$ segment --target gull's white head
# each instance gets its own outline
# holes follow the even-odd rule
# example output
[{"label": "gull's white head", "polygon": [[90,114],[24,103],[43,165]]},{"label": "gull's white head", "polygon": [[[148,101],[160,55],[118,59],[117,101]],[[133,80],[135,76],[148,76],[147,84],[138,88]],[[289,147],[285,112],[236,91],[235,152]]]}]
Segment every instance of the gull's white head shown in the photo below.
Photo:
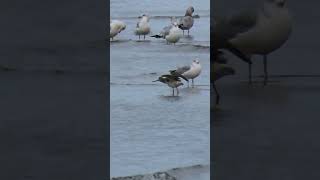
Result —
[{"label": "gull's white head", "polygon": [[191,5],[186,11],[185,16],[192,16],[192,15],[194,11],[194,9]]},{"label": "gull's white head", "polygon": [[149,17],[145,14],[144,14],[141,16],[138,17],[141,18],[142,21],[146,21],[149,22]]},{"label": "gull's white head", "polygon": [[174,27],[178,27],[178,23],[176,22],[172,22],[172,24]]},{"label": "gull's white head", "polygon": [[195,59],[194,61],[193,59],[193,63],[198,64],[200,64],[199,59]]}]

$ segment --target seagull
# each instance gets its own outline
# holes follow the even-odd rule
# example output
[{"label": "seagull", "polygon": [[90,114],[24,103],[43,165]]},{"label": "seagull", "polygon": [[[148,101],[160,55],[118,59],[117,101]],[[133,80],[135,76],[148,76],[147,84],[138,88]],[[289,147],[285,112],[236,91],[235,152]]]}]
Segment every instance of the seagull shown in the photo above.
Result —
[{"label": "seagull", "polygon": [[[186,78],[192,80],[192,87],[194,87],[194,79],[200,75],[201,71],[202,68],[200,63],[198,59],[194,59],[190,66],[187,66],[179,67],[175,70],[171,70],[170,73],[173,74],[177,73],[180,74]],[[189,86],[189,81],[187,81],[188,83],[188,88]]]},{"label": "seagull", "polygon": [[288,10],[286,0],[265,0],[262,7],[255,12],[243,12],[230,18],[215,18],[214,31],[215,49],[227,49],[249,64],[249,83],[251,84],[252,80],[251,65],[251,55],[262,55],[264,64],[264,85],[266,85],[268,80],[267,61],[267,56],[272,52],[280,48],[288,39],[292,30],[292,20]]},{"label": "seagull", "polygon": [[181,31],[178,27],[178,23],[176,22],[170,22],[173,24],[164,27],[160,33],[156,35],[150,36],[153,37],[158,38],[162,38],[166,39],[167,43],[172,43],[174,44],[180,40],[181,36]]},{"label": "seagull", "polygon": [[177,22],[174,22],[172,27],[169,32],[169,34],[165,36],[165,38],[167,41],[167,43],[171,43],[176,44],[174,43],[178,42],[182,35],[181,36],[181,31],[178,27],[178,26]]},{"label": "seagull", "polygon": [[122,31],[126,29],[126,24],[124,22],[117,20],[111,20],[110,25],[110,38],[113,40],[114,37]]},{"label": "seagull", "polygon": [[161,76],[156,80],[152,82],[156,82],[159,81],[161,82],[168,85],[168,86],[172,88],[173,95],[174,97],[174,89],[175,87],[177,91],[177,95],[178,97],[179,93],[178,87],[184,84],[181,81],[180,77],[188,81],[189,80],[180,74],[166,74]]},{"label": "seagull", "polygon": [[216,87],[215,81],[218,80],[223,77],[229,75],[233,75],[235,74],[235,70],[231,67],[226,65],[227,61],[223,56],[223,55],[222,51],[218,51],[217,54],[214,59],[213,63],[211,63],[212,68],[211,75],[211,80],[213,81],[213,85],[216,95],[216,105],[219,105],[220,96]]},{"label": "seagull", "polygon": [[135,34],[139,36],[139,40],[140,40],[140,36],[143,35],[145,40],[145,35],[149,34],[150,32],[149,17],[144,14],[143,14],[141,18],[137,24],[136,27]]},{"label": "seagull", "polygon": [[179,22],[178,21],[178,26],[182,31],[183,29],[183,33],[184,35],[184,30],[188,30],[188,36],[189,34],[189,29],[191,29],[193,25],[194,21],[192,15],[194,11],[194,9],[191,5],[186,11],[185,16],[181,18]]}]

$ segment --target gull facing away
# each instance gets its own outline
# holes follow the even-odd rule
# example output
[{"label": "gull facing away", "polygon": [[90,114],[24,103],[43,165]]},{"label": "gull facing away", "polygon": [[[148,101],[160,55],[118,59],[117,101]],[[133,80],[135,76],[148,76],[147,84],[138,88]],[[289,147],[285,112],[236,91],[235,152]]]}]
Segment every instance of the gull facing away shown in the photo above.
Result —
[{"label": "gull facing away", "polygon": [[140,36],[143,35],[145,40],[145,35],[148,35],[150,32],[149,17],[144,14],[143,14],[141,18],[137,24],[136,27],[135,34],[139,36],[139,40],[140,40]]},{"label": "gull facing away", "polygon": [[[180,74],[186,78],[192,80],[192,87],[194,87],[194,79],[200,75],[201,71],[202,68],[200,63],[198,59],[194,59],[190,66],[187,66],[179,67],[175,70],[171,70],[170,73],[173,74]],[[187,81],[188,83],[188,88],[189,86],[189,81]]]},{"label": "gull facing away", "polygon": [[194,21],[193,16],[192,18],[193,11],[194,13],[194,9],[191,5],[186,11],[185,16],[180,19],[178,23],[178,27],[182,30],[183,30],[183,35],[185,30],[187,30],[188,32],[188,36],[189,34],[189,30],[192,28]]},{"label": "gull facing away", "polygon": [[179,93],[178,87],[184,84],[181,81],[180,77],[188,81],[189,80],[180,74],[174,74],[176,75],[170,74],[166,74],[161,76],[156,80],[152,82],[156,82],[159,81],[161,82],[168,85],[168,86],[172,88],[172,93],[173,93],[172,95],[174,96],[174,89],[175,87],[177,91],[177,95],[178,97]]},{"label": "gull facing away", "polygon": [[266,85],[268,80],[267,59],[268,54],[280,48],[288,39],[291,33],[292,27],[292,20],[287,7],[286,6],[286,0],[265,0],[262,7],[255,12],[244,12],[229,18],[215,19],[214,30],[215,49],[228,49],[244,61],[249,62],[249,83],[252,83],[251,62],[251,55],[262,55],[264,64],[264,85]]},{"label": "gull facing away", "polygon": [[172,24],[164,27],[160,33],[156,35],[151,36],[151,37],[160,38],[166,39],[167,43],[171,43],[175,44],[176,43],[180,40],[181,36],[182,36],[181,31],[178,27],[178,26],[177,22],[172,22]]},{"label": "gull facing away", "polygon": [[126,29],[126,24],[124,22],[117,20],[111,20],[110,25],[110,38],[113,40],[114,37],[122,31]]},{"label": "gull facing away", "polygon": [[219,105],[220,97],[220,95],[217,89],[215,82],[216,81],[225,76],[229,75],[233,75],[235,74],[235,70],[231,67],[227,65],[226,66],[227,61],[223,56],[222,50],[217,52],[218,53],[215,57],[213,63],[211,63],[211,79],[213,82],[213,87],[216,94],[216,105]]}]

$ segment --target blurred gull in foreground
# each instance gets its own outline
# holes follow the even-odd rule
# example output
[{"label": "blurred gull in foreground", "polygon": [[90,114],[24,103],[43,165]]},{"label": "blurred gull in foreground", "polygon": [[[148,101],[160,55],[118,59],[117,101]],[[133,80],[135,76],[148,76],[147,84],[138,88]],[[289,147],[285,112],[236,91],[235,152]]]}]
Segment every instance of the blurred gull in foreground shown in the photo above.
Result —
[{"label": "blurred gull in foreground", "polygon": [[145,40],[145,35],[148,35],[150,32],[149,17],[144,14],[143,14],[136,26],[135,34],[139,36],[139,40],[140,40],[140,36],[143,35]]},{"label": "blurred gull in foreground", "polygon": [[[192,81],[192,87],[194,87],[194,79],[200,75],[201,71],[202,68],[200,63],[198,59],[195,59],[190,66],[187,66],[179,67],[175,70],[171,70],[170,73],[173,74],[180,74],[184,76],[185,78],[193,80]],[[189,86],[189,80],[188,82],[188,88]]]},{"label": "blurred gull in foreground", "polygon": [[220,51],[218,51],[214,58],[213,64],[212,62],[211,65],[211,81],[213,81],[213,87],[216,94],[216,105],[219,105],[220,96],[216,86],[215,81],[218,80],[223,77],[228,75],[232,75],[236,73],[235,72],[233,68],[226,65],[227,61],[223,56],[223,53]]},{"label": "blurred gull in foreground", "polygon": [[110,38],[113,40],[114,37],[122,31],[126,29],[126,24],[124,22],[117,20],[111,20],[110,25]]},{"label": "blurred gull in foreground", "polygon": [[188,32],[188,36],[189,34],[189,30],[192,28],[194,21],[193,16],[192,18],[193,11],[194,13],[194,9],[191,5],[186,11],[185,16],[180,19],[178,23],[178,27],[182,30],[183,30],[183,35],[185,30],[187,30]]},{"label": "blurred gull in foreground", "polygon": [[230,18],[216,18],[214,26],[214,49],[227,49],[243,60],[249,63],[249,83],[251,83],[251,55],[257,54],[259,55],[263,55],[264,63],[264,84],[266,85],[268,80],[267,61],[267,55],[282,46],[290,36],[292,27],[292,20],[286,5],[286,0],[265,0],[262,7],[255,12],[244,12]]}]

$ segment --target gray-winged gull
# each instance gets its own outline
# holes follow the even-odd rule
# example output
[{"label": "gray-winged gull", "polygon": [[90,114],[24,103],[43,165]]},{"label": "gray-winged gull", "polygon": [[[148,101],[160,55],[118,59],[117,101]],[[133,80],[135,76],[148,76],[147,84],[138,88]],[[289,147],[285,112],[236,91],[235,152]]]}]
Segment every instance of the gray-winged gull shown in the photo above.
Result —
[{"label": "gray-winged gull", "polygon": [[150,37],[161,38],[166,39],[167,43],[172,43],[174,44],[180,40],[181,36],[182,36],[181,31],[178,27],[178,26],[177,22],[170,22],[173,24],[164,27],[160,33],[152,36]]},{"label": "gray-winged gull", "polygon": [[181,18],[178,22],[178,25],[181,30],[183,30],[183,35],[185,30],[187,30],[188,32],[188,36],[189,34],[189,30],[192,28],[194,21],[193,16],[192,18],[193,11],[194,13],[194,9],[191,5],[186,11],[185,16]]},{"label": "gray-winged gull", "polygon": [[[179,67],[175,70],[171,70],[170,73],[172,74],[177,73],[183,75],[185,78],[193,80],[192,81],[192,87],[194,87],[194,79],[200,75],[202,68],[200,63],[198,59],[196,59],[190,64],[192,65],[187,66]],[[189,86],[189,80],[188,82],[188,88]]]}]

